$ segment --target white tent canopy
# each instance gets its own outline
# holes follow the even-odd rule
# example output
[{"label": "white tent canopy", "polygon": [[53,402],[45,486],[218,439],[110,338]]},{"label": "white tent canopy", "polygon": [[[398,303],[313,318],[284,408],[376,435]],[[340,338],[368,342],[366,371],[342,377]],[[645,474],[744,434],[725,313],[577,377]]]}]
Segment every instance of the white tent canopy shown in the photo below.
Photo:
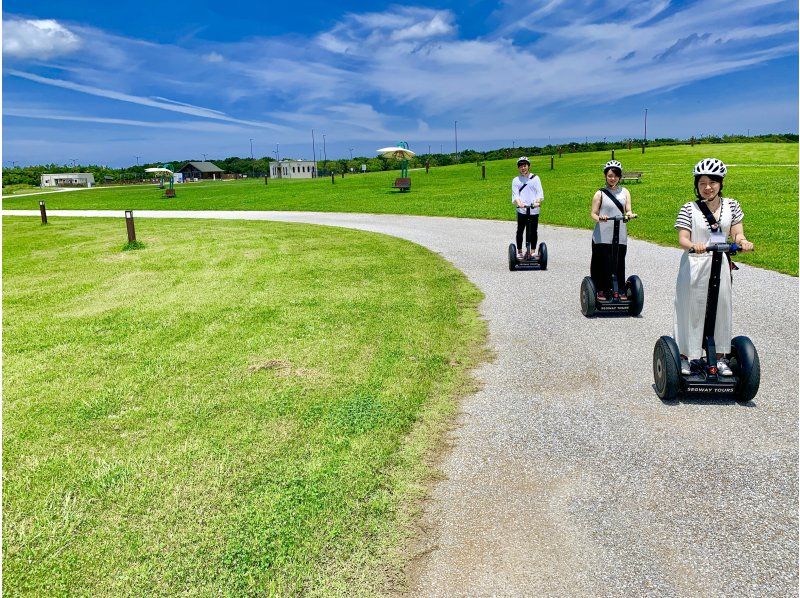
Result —
[{"label": "white tent canopy", "polygon": [[149,168],[145,169],[145,172],[152,173],[163,173],[171,175],[174,173],[170,170],[166,168],[157,168],[153,167],[155,168]]}]

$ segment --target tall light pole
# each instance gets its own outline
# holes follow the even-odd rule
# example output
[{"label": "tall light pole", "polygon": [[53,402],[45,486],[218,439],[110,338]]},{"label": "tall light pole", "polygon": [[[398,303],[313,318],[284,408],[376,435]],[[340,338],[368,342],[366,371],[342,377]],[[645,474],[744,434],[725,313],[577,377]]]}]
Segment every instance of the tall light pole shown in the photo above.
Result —
[{"label": "tall light pole", "polygon": [[276,154],[276,158],[279,162],[280,160],[279,155],[279,143],[276,143],[276,150],[274,153]]},{"label": "tall light pole", "polygon": [[314,162],[314,166],[313,177],[317,177],[317,168],[316,155],[315,142],[314,131],[312,128],[312,159]]},{"label": "tall light pole", "polygon": [[327,162],[326,143],[326,136],[327,135],[323,134],[323,148],[324,161],[323,163],[325,168],[327,166]]},{"label": "tall light pole", "polygon": [[431,146],[429,143],[428,148],[428,153],[430,156],[431,150]]},{"label": "tall light pole", "polygon": [[455,144],[455,148],[456,160],[458,160],[458,153],[457,132],[457,121],[458,120],[454,121],[454,128]]},{"label": "tall light pole", "polygon": [[353,159],[353,155],[352,153],[354,148],[350,147],[349,150],[350,154],[350,158],[351,160]]},{"label": "tall light pole", "polygon": [[204,162],[206,161],[206,157],[207,155],[206,153],[202,153]]},{"label": "tall light pole", "polygon": [[254,172],[253,151],[253,143],[254,139],[250,137],[249,142],[250,140],[250,147],[251,167],[251,178],[254,177]]},{"label": "tall light pole", "polygon": [[135,156],[136,160],[137,167],[139,164],[139,160],[141,156]]},{"label": "tall light pole", "polygon": [[647,137],[646,138],[647,132],[647,118],[648,110],[649,109],[645,108],[644,121],[644,137],[642,147],[642,151],[643,155],[645,153],[645,149]]},{"label": "tall light pole", "polygon": [[72,163],[72,167],[75,168],[77,160],[79,160],[76,158],[71,159],[70,160]]}]

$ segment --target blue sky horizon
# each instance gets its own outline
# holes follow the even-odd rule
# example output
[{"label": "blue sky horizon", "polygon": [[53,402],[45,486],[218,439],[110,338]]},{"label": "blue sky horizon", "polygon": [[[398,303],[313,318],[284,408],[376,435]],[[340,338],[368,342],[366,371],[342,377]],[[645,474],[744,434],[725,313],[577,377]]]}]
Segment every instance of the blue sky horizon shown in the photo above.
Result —
[{"label": "blue sky horizon", "polygon": [[87,0],[60,3],[40,0],[6,0],[3,7],[3,165],[91,163],[115,167],[180,159],[249,157],[252,142],[253,156],[311,158],[312,128],[318,153],[323,149],[329,159],[375,154],[375,149],[404,140],[417,152],[455,151],[454,122],[458,122],[458,149],[484,149],[589,140],[641,138],[647,108],[647,138],[798,132],[798,12],[796,2],[760,0],[708,0],[697,2],[658,0],[438,1],[403,5],[380,1],[333,4],[310,0],[301,6],[176,1],[167,6],[147,0],[122,9]]}]

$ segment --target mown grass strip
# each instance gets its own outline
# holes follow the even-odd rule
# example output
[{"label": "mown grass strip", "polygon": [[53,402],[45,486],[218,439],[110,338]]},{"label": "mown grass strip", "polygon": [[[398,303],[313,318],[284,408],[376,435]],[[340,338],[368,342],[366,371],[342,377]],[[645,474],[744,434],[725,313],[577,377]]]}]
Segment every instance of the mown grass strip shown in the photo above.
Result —
[{"label": "mown grass strip", "polygon": [[380,235],[320,227],[250,222],[140,221],[136,231],[146,248],[122,252],[120,220],[55,219],[45,228],[34,219],[4,218],[3,303],[3,556],[4,590],[10,594],[142,595],[187,593],[236,595],[273,593],[364,594],[384,591],[400,578],[406,528],[432,469],[426,461],[454,411],[457,396],[471,385],[468,370],[481,358],[486,331],[476,312],[481,295],[460,273],[436,255],[410,243]]}]

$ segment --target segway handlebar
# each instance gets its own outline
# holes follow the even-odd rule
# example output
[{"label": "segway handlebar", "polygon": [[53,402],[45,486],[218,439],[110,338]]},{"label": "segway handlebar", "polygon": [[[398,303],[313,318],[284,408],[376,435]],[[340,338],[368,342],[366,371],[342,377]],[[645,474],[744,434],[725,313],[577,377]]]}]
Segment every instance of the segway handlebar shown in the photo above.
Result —
[{"label": "segway handlebar", "polygon": [[[721,253],[728,253],[733,255],[742,250],[741,246],[735,243],[709,243],[706,247],[706,251],[712,253],[716,252]],[[694,248],[688,249],[689,253],[696,253]]]},{"label": "segway handlebar", "polygon": [[638,218],[638,214],[632,214],[630,217],[626,216],[609,216],[606,221],[618,221],[627,222],[633,219]]}]

